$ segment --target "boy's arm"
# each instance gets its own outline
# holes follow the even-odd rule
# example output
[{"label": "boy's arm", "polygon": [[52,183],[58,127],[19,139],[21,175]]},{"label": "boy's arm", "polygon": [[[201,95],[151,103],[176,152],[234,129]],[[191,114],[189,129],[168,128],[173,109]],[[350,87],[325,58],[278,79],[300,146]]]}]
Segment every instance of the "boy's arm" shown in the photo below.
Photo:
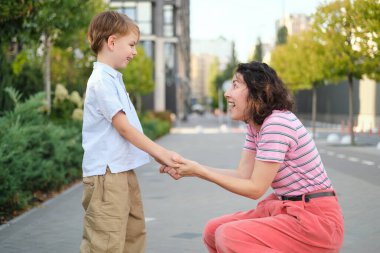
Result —
[{"label": "boy's arm", "polygon": [[119,134],[135,146],[140,149],[146,152],[155,158],[159,163],[173,167],[178,167],[177,163],[173,161],[180,156],[172,151],[168,150],[154,142],[130,124],[124,112],[120,111],[112,118],[112,123],[115,128],[119,133]]}]

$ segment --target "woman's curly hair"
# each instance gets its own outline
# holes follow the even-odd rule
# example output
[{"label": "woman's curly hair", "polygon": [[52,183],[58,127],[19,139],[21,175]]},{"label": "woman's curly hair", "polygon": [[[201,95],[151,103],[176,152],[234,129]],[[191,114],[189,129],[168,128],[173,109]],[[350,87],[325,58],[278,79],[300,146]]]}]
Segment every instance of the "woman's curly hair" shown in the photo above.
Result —
[{"label": "woman's curly hair", "polygon": [[249,90],[248,101],[250,105],[248,113],[248,119],[252,119],[257,124],[261,126],[266,117],[267,117],[271,114],[273,110],[284,110],[293,111],[294,107],[294,100],[282,81],[278,76],[274,69],[264,63],[253,61],[248,63],[242,63],[238,65],[236,72],[241,74]]}]

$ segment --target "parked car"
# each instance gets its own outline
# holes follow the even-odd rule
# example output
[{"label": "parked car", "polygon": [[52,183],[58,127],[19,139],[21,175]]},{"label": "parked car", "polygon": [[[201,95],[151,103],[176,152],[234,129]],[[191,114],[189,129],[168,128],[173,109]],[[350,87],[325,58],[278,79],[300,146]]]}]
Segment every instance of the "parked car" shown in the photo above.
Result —
[{"label": "parked car", "polygon": [[205,111],[205,107],[203,105],[199,104],[195,104],[191,107],[192,111],[193,112],[194,112],[198,114],[203,115]]}]

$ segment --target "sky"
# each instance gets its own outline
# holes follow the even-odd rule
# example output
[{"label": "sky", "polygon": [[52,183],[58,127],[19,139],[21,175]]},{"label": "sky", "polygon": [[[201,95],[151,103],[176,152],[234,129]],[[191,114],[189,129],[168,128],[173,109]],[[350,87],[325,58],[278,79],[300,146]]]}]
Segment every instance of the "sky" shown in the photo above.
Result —
[{"label": "sky", "polygon": [[235,47],[238,59],[241,61],[246,61],[248,57],[252,52],[258,37],[264,42],[272,43],[276,39],[275,28],[275,21],[285,14],[300,14],[298,13],[310,14],[314,13],[319,5],[325,2],[321,0],[190,0],[190,35],[192,39],[215,39],[221,36],[231,41],[235,41]]}]

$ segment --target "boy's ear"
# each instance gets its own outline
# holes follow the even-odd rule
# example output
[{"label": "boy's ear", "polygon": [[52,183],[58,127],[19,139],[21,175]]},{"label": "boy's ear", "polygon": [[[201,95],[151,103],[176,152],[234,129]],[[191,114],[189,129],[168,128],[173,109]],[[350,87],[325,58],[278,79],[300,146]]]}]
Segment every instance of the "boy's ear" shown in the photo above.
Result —
[{"label": "boy's ear", "polygon": [[109,35],[107,42],[107,46],[111,49],[113,49],[114,48],[114,44],[116,39],[116,36],[115,35],[111,35],[110,37]]}]

